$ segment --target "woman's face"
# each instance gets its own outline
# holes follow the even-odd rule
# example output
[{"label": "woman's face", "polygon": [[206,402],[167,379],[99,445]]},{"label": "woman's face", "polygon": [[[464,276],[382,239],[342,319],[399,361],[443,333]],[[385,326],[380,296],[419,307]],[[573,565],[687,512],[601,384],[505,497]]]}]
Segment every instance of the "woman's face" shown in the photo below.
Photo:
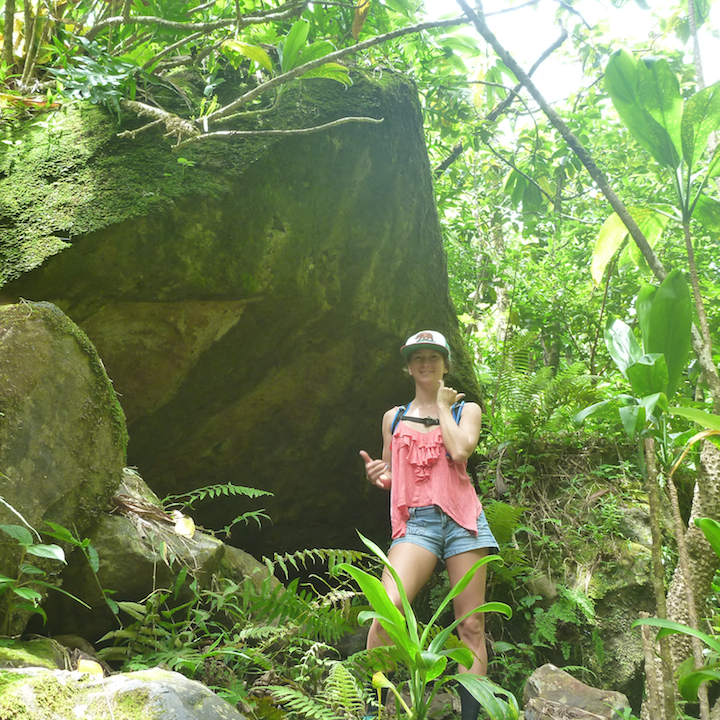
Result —
[{"label": "woman's face", "polygon": [[442,379],[446,371],[445,358],[441,352],[428,348],[424,348],[412,352],[408,359],[408,368],[409,374],[417,380],[437,380]]}]

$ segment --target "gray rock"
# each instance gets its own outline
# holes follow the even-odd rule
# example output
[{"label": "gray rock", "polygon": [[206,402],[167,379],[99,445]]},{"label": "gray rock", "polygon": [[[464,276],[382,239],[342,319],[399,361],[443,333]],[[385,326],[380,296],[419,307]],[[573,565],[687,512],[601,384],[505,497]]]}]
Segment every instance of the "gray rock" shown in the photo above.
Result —
[{"label": "gray rock", "polygon": [[234,707],[200,683],[186,678],[181,674],[156,668],[144,671],[115,675],[105,678],[90,676],[76,671],[48,670],[36,668],[0,671],[3,682],[0,692],[0,717],[21,717],[25,720],[45,720],[49,718],[82,718],[86,720],[105,720],[109,717],[119,720],[135,720],[139,718],[151,718],[155,720],[243,720],[244,716]]},{"label": "gray rock", "polygon": [[[76,551],[68,559],[68,567],[62,574],[63,588],[91,606],[89,610],[65,595],[55,594],[46,601],[45,608],[49,618],[46,630],[53,634],[76,634],[96,643],[105,633],[118,628],[118,622],[104,600],[101,588],[112,591],[112,600],[141,602],[156,589],[165,588],[172,591],[182,567],[197,579],[199,588],[209,588],[213,575],[218,572],[225,553],[225,547],[221,540],[196,530],[192,538],[179,535],[174,531],[174,524],[162,509],[160,502],[137,473],[125,470],[123,481],[114,499],[116,506],[124,510],[111,515],[104,514],[89,534],[89,538],[99,557],[99,567],[96,580],[88,563],[82,554]],[[187,593],[180,593],[178,602],[188,599]]]},{"label": "gray rock", "polygon": [[[84,533],[97,521],[121,481],[127,439],[124,417],[102,363],[86,335],[54,305],[42,302],[0,306],[0,497],[40,533],[46,530],[45,519]],[[5,533],[0,533],[0,574],[17,577],[20,546]],[[0,504],[0,524],[22,525],[23,521],[4,504]],[[60,563],[33,558],[32,562],[48,572],[58,571]],[[11,630],[18,633],[22,628],[27,616],[18,616]]]},{"label": "gray rock", "polygon": [[592,688],[573,677],[568,673],[550,664],[546,664],[534,672],[526,683],[523,698],[525,720],[619,720],[621,711],[629,706],[627,699],[622,693]]}]

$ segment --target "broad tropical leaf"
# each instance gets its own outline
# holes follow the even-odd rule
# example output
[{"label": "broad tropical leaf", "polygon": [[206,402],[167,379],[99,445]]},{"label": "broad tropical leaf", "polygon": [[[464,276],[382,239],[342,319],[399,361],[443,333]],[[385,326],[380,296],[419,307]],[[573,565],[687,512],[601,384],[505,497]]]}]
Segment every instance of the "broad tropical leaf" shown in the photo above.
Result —
[{"label": "broad tropical leaf", "polygon": [[307,41],[310,26],[309,23],[303,20],[299,20],[294,24],[288,33],[282,46],[282,54],[281,65],[283,74],[296,67],[298,58]]},{"label": "broad tropical leaf", "polygon": [[37,557],[55,560],[66,563],[64,550],[60,546],[52,544],[47,545],[42,544],[27,546],[27,552]]},{"label": "broad tropical leaf", "polygon": [[[591,274],[596,286],[601,284],[607,265],[623,244],[628,235],[628,230],[622,221],[616,213],[612,213],[604,222],[595,242],[591,266]],[[631,206],[627,209],[652,248],[662,235],[669,219],[668,215],[650,207]],[[630,246],[630,255],[634,263],[639,265],[641,254],[635,243],[631,241]]]},{"label": "broad tropical leaf", "polygon": [[646,353],[660,353],[664,355],[667,366],[668,382],[665,392],[669,399],[673,396],[685,367],[691,346],[692,313],[693,305],[688,285],[681,271],[673,270],[667,276],[658,289],[652,300],[647,318],[643,322],[645,333],[643,337],[643,345]]},{"label": "broad tropical leaf", "polygon": [[720,680],[720,670],[716,669],[720,666],[717,664],[709,667],[696,670],[686,675],[682,676],[678,679],[678,688],[684,699],[688,702],[697,702],[697,692],[700,685],[704,682],[710,682],[714,680]]},{"label": "broad tropical leaf", "polygon": [[644,427],[646,418],[646,409],[640,405],[623,406],[619,410],[621,421],[628,437],[633,438],[636,432],[639,432]]},{"label": "broad tropical leaf", "polygon": [[340,63],[330,62],[308,71],[303,74],[302,78],[325,78],[334,80],[348,87],[352,84],[349,74],[349,69]]},{"label": "broad tropical leaf", "polygon": [[720,431],[720,416],[706,412],[696,408],[678,407],[673,407],[669,409],[669,414],[680,416],[697,423],[709,429]]},{"label": "broad tropical leaf", "polygon": [[683,103],[678,79],[666,59],[645,58],[638,63],[639,83],[638,90],[641,104],[650,114],[667,132],[671,145],[664,149],[664,155],[672,158],[672,163],[669,167],[675,168],[679,165],[682,154],[681,135],[681,123],[683,112]]},{"label": "broad tropical leaf", "polygon": [[720,558],[720,523],[713,519],[709,518],[695,518],[695,525],[701,529],[716,555]]},{"label": "broad tropical leaf", "polygon": [[712,650],[717,653],[720,653],[720,640],[701,631],[693,629],[685,625],[669,620],[657,618],[643,618],[633,622],[631,627],[635,627],[639,625],[648,625],[661,628],[656,639],[673,634],[683,634],[696,637],[702,640]]},{"label": "broad tropical leaf", "polygon": [[[604,79],[606,88],[622,121],[640,145],[662,165],[674,169],[678,167],[680,156],[667,129],[660,124],[643,105],[643,99],[651,101],[653,92],[647,87],[643,90],[641,99],[640,84],[648,85],[652,82],[653,74],[642,62],[637,62],[626,50],[619,50],[612,55],[607,65]],[[657,115],[659,108],[654,108]]]},{"label": "broad tropical leaf", "polygon": [[272,74],[273,68],[273,64],[269,55],[262,47],[248,43],[233,39],[229,39],[223,42],[221,46],[223,50],[228,49],[240,54],[255,62]]},{"label": "broad tropical leaf", "polygon": [[609,353],[620,371],[627,377],[627,369],[639,360],[643,353],[637,341],[631,328],[621,320],[610,315],[607,320],[604,332],[604,340]]},{"label": "broad tropical leaf", "polygon": [[687,101],[682,115],[681,132],[683,158],[688,168],[692,170],[694,165],[700,158],[705,151],[710,134],[720,127],[720,83],[716,83],[696,93]]},{"label": "broad tropical leaf", "polygon": [[370,0],[358,0],[355,10],[352,27],[352,32],[353,38],[357,41],[363,26],[368,16],[370,8]]},{"label": "broad tropical leaf", "polygon": [[0,529],[19,542],[23,547],[28,547],[33,544],[33,539],[32,535],[28,529],[24,527],[16,525],[12,525],[0,524]]},{"label": "broad tropical leaf", "polygon": [[627,368],[627,376],[636,395],[641,398],[652,395],[664,393],[668,385],[668,371],[664,355],[660,353],[648,353],[639,358],[637,362]]}]

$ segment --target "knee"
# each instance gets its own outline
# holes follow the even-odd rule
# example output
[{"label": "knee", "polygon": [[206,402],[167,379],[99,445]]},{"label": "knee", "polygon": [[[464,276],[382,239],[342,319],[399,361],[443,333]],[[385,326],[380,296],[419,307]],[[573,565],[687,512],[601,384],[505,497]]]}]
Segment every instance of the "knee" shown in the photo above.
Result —
[{"label": "knee", "polygon": [[457,627],[459,637],[467,644],[472,644],[483,639],[484,635],[484,613],[477,613],[462,620]]}]

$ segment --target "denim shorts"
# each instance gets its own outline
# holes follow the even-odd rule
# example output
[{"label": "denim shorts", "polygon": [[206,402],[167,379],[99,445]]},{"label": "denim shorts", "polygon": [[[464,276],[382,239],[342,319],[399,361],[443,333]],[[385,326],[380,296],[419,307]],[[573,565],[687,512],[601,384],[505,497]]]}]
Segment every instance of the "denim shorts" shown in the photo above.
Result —
[{"label": "denim shorts", "polygon": [[498,551],[498,544],[490,529],[484,513],[480,514],[477,521],[478,536],[459,525],[437,506],[409,508],[406,535],[393,541],[390,548],[401,543],[412,543],[428,550],[443,560],[464,552],[488,548],[490,555]]}]

